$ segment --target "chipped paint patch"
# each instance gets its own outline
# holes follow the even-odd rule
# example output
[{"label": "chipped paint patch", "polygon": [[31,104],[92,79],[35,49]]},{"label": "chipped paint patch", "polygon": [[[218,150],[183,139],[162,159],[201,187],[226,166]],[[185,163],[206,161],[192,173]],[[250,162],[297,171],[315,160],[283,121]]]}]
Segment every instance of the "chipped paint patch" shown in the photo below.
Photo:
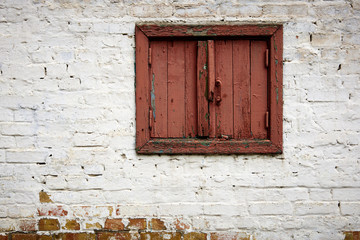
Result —
[{"label": "chipped paint patch", "polygon": [[156,111],[155,102],[155,88],[154,84],[155,80],[155,76],[154,72],[152,76],[151,89],[151,105],[153,112],[153,118],[155,122]]}]

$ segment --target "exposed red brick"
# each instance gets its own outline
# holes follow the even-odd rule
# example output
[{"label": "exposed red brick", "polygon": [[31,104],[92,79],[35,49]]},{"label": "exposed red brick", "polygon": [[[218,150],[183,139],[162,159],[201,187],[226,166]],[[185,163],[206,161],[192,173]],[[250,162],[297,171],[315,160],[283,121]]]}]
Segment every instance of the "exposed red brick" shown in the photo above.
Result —
[{"label": "exposed red brick", "polygon": [[125,228],[124,223],[123,225],[122,219],[106,219],[105,223],[105,227],[104,227],[105,229],[114,230],[124,230]]},{"label": "exposed red brick", "polygon": [[86,229],[102,229],[102,225],[98,222],[94,222],[96,223],[86,223]]},{"label": "exposed red brick", "polygon": [[139,238],[139,233],[121,232],[100,232],[98,233],[97,234],[97,240],[136,240],[134,239],[138,240]]},{"label": "exposed red brick", "polygon": [[39,192],[39,199],[41,203],[49,203],[53,202],[50,198],[51,195],[48,194],[42,190],[42,191]]},{"label": "exposed red brick", "polygon": [[30,220],[20,220],[19,225],[20,230],[25,231],[35,231],[36,225],[36,220],[32,219]]},{"label": "exposed red brick", "polygon": [[8,240],[8,236],[6,235],[0,235],[0,240]]},{"label": "exposed red brick", "polygon": [[347,232],[344,232],[345,236],[345,239],[343,240],[360,240],[360,232],[358,231],[351,231]]},{"label": "exposed red brick", "polygon": [[205,233],[200,233],[192,232],[184,235],[184,240],[206,240],[207,238],[207,234]]},{"label": "exposed red brick", "polygon": [[127,230],[142,230],[146,229],[146,219],[144,218],[139,218],[135,219],[129,219],[129,223],[128,224],[125,228]]},{"label": "exposed red brick", "polygon": [[140,233],[140,240],[162,240],[166,239],[167,240],[181,240],[181,233],[177,232],[148,232],[146,233]]},{"label": "exposed red brick", "polygon": [[211,233],[211,240],[250,240],[250,236],[246,235],[248,234],[243,233],[225,232],[223,233]]},{"label": "exposed red brick", "polygon": [[69,213],[65,210],[64,210],[62,206],[41,206],[38,210],[39,217],[40,216],[65,216]]},{"label": "exposed red brick", "polygon": [[96,240],[96,235],[92,233],[64,233],[62,234],[57,234],[55,237],[56,240]]},{"label": "exposed red brick", "polygon": [[62,229],[73,230],[80,230],[80,224],[75,220],[66,220],[66,223],[64,228]]},{"label": "exposed red brick", "polygon": [[48,235],[38,235],[38,240],[52,240],[52,236]]},{"label": "exposed red brick", "polygon": [[35,234],[29,234],[17,233],[15,234],[11,234],[11,239],[14,240],[37,240],[37,235]]},{"label": "exposed red brick", "polygon": [[47,231],[56,230],[60,230],[60,225],[58,220],[56,219],[40,219],[38,223],[39,229],[39,231]]},{"label": "exposed red brick", "polygon": [[190,229],[190,225],[180,221],[178,218],[174,223],[174,225],[177,231],[178,230],[185,230]]},{"label": "exposed red brick", "polygon": [[159,219],[151,219],[149,223],[149,229],[154,230],[166,230],[166,227],[163,221]]}]

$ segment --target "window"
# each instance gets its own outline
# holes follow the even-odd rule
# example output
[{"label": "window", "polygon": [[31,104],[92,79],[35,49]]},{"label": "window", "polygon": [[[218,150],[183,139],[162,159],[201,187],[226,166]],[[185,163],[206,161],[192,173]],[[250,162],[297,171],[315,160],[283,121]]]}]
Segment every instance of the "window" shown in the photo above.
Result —
[{"label": "window", "polygon": [[282,25],[216,25],[212,26],[162,25],[141,25],[136,27],[136,147],[137,153],[148,154],[230,154],[253,153],[282,153]]}]

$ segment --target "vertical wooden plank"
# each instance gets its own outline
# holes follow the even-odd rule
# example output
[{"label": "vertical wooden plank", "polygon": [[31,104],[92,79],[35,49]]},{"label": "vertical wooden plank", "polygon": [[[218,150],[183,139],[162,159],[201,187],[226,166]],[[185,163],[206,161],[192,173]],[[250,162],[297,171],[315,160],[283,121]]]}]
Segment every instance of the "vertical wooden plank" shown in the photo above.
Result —
[{"label": "vertical wooden plank", "polygon": [[207,41],[198,41],[197,69],[197,94],[198,116],[198,136],[205,137],[209,136],[209,123],[208,119],[209,115],[208,108],[208,85],[207,56]]},{"label": "vertical wooden plank", "polygon": [[233,89],[234,97],[234,139],[247,139],[251,138],[250,126],[250,60],[250,40],[235,40],[233,43],[233,73],[234,91]]},{"label": "vertical wooden plank", "polygon": [[168,41],[168,97],[167,101],[168,111],[168,137],[172,138],[181,137],[185,137],[185,75],[185,45],[184,41]]},{"label": "vertical wooden plank", "polygon": [[167,119],[168,121],[167,112],[167,49],[167,41],[153,41],[149,43],[152,50],[152,60],[150,77],[149,81],[151,84],[150,90],[151,100],[151,107],[153,114],[153,121],[151,133],[151,137],[156,138],[164,138],[168,137],[167,130]]},{"label": "vertical wooden plank", "polygon": [[277,146],[282,150],[283,140],[283,76],[283,28],[281,25],[278,30],[275,32],[270,41],[270,59],[269,63],[270,71],[270,81],[271,83],[270,90],[270,140]]},{"label": "vertical wooden plank", "polygon": [[233,90],[232,61],[232,54],[233,40],[219,40],[215,42],[215,56],[216,78],[221,80],[221,103],[216,105],[216,136],[219,137],[225,135],[232,139],[233,135]]},{"label": "vertical wooden plank", "polygon": [[209,136],[210,138],[214,138],[216,134],[216,130],[215,111],[215,101],[214,97],[215,93],[215,48],[214,41],[212,40],[208,40],[208,70],[209,78],[208,76],[209,86],[208,96],[209,102]]},{"label": "vertical wooden plank", "polygon": [[186,137],[197,137],[197,77],[196,79],[197,73],[197,41],[185,41],[185,72],[186,70],[185,77],[185,105],[186,109],[185,114],[186,118],[186,126],[185,131]]},{"label": "vertical wooden plank", "polygon": [[251,130],[253,138],[262,139],[267,139],[268,137],[267,130],[265,124],[265,116],[268,109],[268,105],[267,98],[268,100],[267,77],[267,69],[265,65],[265,55],[267,47],[266,41],[257,41],[253,40],[255,41],[251,41]]},{"label": "vertical wooden plank", "polygon": [[149,123],[149,109],[150,99],[149,92],[150,94],[149,87],[150,87],[148,79],[149,72],[148,63],[148,53],[149,43],[148,39],[140,29],[137,26],[135,30],[136,52],[135,51],[136,59],[136,122],[136,147],[138,151],[150,138]]}]

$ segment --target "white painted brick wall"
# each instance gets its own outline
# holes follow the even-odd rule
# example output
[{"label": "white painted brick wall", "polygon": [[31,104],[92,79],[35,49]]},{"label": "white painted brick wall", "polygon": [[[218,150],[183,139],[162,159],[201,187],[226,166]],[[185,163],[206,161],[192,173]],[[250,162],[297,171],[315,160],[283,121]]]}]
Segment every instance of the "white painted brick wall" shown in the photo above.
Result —
[{"label": "white painted brick wall", "polygon": [[[155,217],[173,219],[179,218],[193,230],[206,231],[238,231],[253,234],[256,239],[343,239],[343,231],[360,230],[360,2],[356,0],[314,1],[217,1],[165,0],[115,1],[2,0],[0,6],[0,232],[19,230],[19,223],[25,219],[38,219],[39,193],[42,189],[49,194],[53,203],[69,210],[69,215],[61,219],[62,224],[68,218],[79,217],[84,230],[85,221],[104,224],[106,217]],[[146,21],[199,24],[235,22],[240,23],[284,23],[284,151],[283,155],[197,156],[143,156],[135,154],[134,24]]]}]

